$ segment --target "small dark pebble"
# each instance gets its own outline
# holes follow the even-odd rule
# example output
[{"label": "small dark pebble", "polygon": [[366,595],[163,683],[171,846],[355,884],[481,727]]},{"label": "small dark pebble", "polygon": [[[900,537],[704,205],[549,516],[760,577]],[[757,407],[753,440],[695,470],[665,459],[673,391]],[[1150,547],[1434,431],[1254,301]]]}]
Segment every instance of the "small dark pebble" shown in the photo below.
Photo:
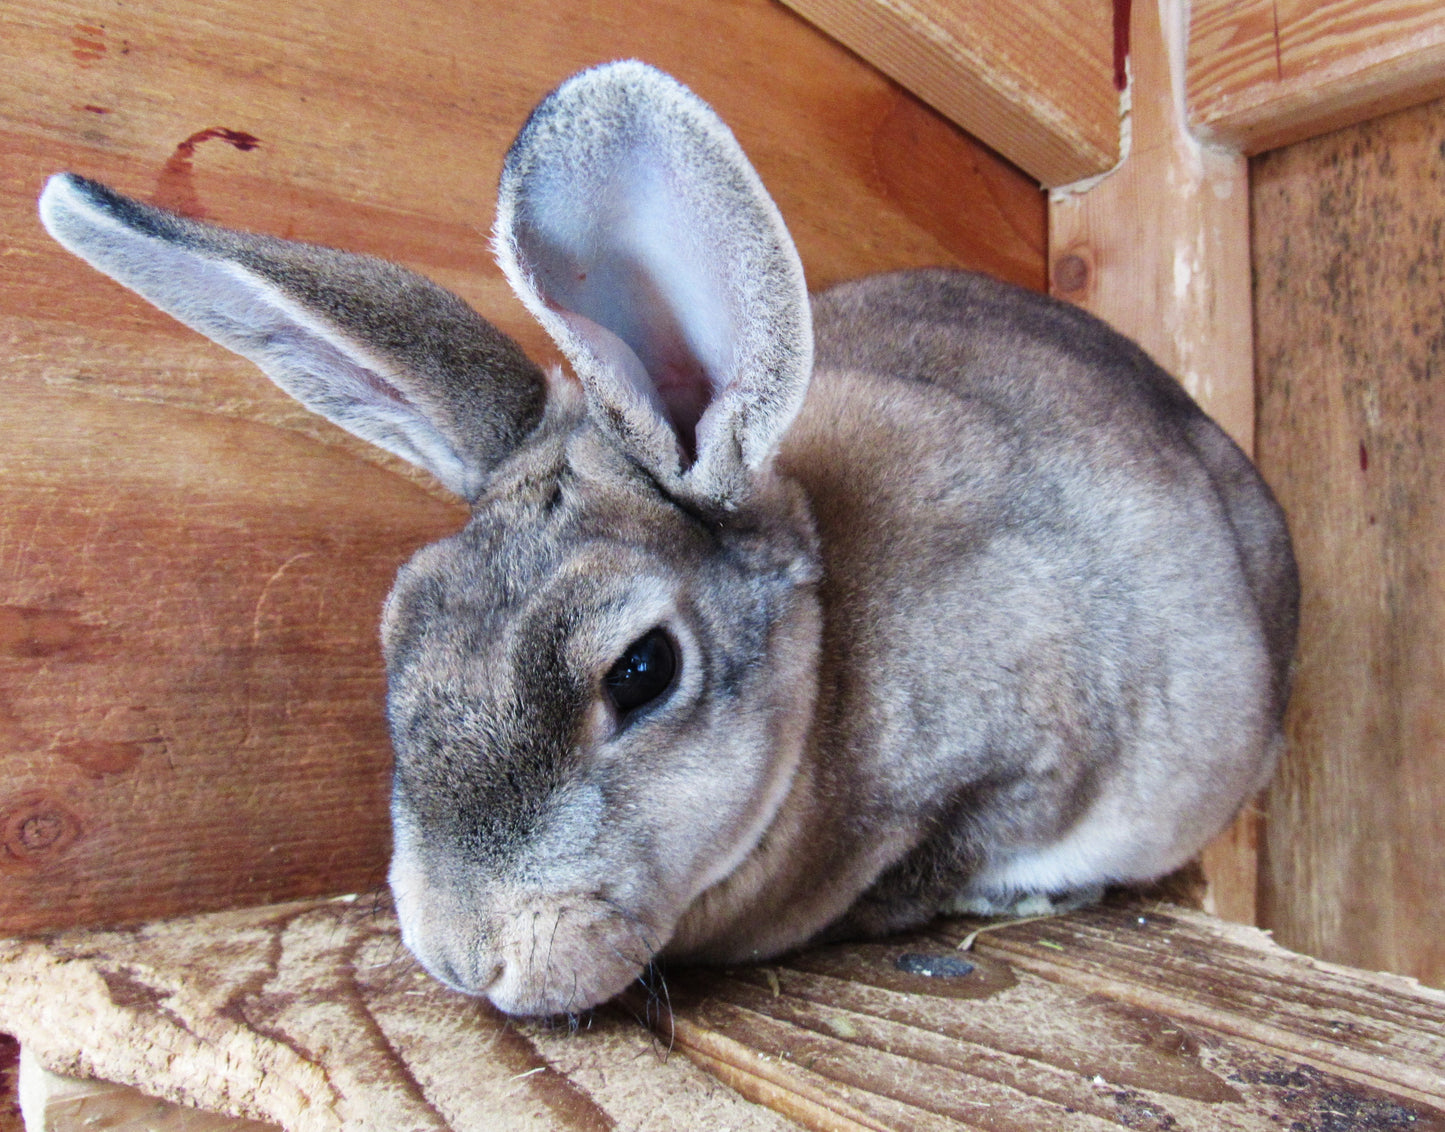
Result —
[{"label": "small dark pebble", "polygon": [[945,954],[932,955],[917,953],[906,953],[895,959],[895,968],[906,973],[935,977],[953,978],[967,976],[975,970],[975,964],[954,956]]}]

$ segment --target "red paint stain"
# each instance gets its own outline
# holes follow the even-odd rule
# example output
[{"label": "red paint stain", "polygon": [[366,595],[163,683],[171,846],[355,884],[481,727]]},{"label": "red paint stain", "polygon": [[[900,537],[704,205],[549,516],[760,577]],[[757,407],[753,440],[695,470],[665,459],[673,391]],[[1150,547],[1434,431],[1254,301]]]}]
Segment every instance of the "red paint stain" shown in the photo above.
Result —
[{"label": "red paint stain", "polygon": [[138,741],[83,740],[76,742],[58,745],[51,749],[51,754],[76,766],[89,777],[98,778],[124,773],[134,768],[146,752],[145,743]]},{"label": "red paint stain", "polygon": [[1359,443],[1359,456],[1360,468],[1362,472],[1367,472],[1369,465],[1369,458],[1367,449],[1363,441]]},{"label": "red paint stain", "polygon": [[1131,0],[1113,0],[1114,24],[1114,81],[1116,89],[1121,92],[1125,90],[1128,82],[1127,63],[1130,50],[1130,25],[1132,4]]},{"label": "red paint stain", "polygon": [[223,127],[212,127],[194,134],[181,142],[166,163],[159,177],[152,203],[199,220],[207,215],[194,188],[192,164],[197,147],[208,140],[219,139],[244,152],[249,152],[261,144],[261,140],[248,133]]},{"label": "red paint stain", "polygon": [[82,68],[88,68],[105,56],[108,49],[104,40],[105,30],[103,26],[82,24],[77,24],[72,27],[73,34],[71,38],[72,55]]},{"label": "red paint stain", "polygon": [[91,104],[85,104],[81,109],[88,112],[100,115],[110,114],[113,111],[109,108]]}]

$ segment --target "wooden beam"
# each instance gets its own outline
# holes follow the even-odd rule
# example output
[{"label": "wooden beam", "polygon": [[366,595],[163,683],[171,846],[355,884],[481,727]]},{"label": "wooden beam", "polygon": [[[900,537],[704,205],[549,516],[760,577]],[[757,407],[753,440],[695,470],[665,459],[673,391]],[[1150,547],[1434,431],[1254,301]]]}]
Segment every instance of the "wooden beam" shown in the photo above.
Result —
[{"label": "wooden beam", "polygon": [[1445,94],[1445,7],[1433,0],[1193,0],[1188,60],[1189,118],[1201,137],[1254,155]]},{"label": "wooden beam", "polygon": [[[1085,191],[1055,191],[1049,220],[1052,293],[1082,305],[1136,341],[1182,383],[1247,453],[1254,448],[1254,396],[1247,167],[1242,156],[1201,147],[1188,133],[1183,119],[1182,78],[1184,15],[1182,0],[1139,0],[1132,10],[1130,152],[1121,167]],[[1255,817],[1252,809],[1206,851],[1207,907],[1231,920],[1253,923],[1257,885]]]},{"label": "wooden beam", "polygon": [[1102,173],[1117,163],[1119,152],[1119,96],[1114,84],[1113,8],[1109,0],[1076,0],[1046,5],[975,0],[783,0],[787,4],[1047,186],[1058,186]]},{"label": "wooden beam", "polygon": [[100,1080],[63,1076],[44,1069],[29,1050],[21,1051],[19,1096],[26,1132],[89,1132],[93,1129],[104,1129],[110,1132],[282,1132],[276,1125],[209,1112],[160,1100],[133,1088]]},{"label": "wooden beam", "polygon": [[[1171,63],[1182,45],[1182,0],[1142,1],[1133,5],[1131,64],[1131,147],[1126,161],[1114,172],[1085,191],[1055,191],[1051,201],[1050,228],[1051,291],[1056,295],[1080,304],[1132,338],[1179,379],[1247,452],[1253,447],[1253,384],[1247,168],[1237,155],[1201,148],[1186,132]],[[1161,26],[1160,10],[1174,13],[1175,28]]]},{"label": "wooden beam", "polygon": [[0,1026],[15,1029],[28,1053],[49,1070],[113,1080],[177,1102],[273,1122],[295,1132],[388,1129],[725,1128],[747,1132],[799,1129],[1218,1129],[1222,1132],[1275,1132],[1284,1127],[1445,1129],[1445,995],[1400,978],[1345,970],[1286,952],[1260,932],[1154,902],[1123,902],[1041,922],[998,925],[960,949],[973,924],[953,921],[885,942],[818,948],[766,966],[668,972],[667,991],[579,1019],[579,1029],[506,1018],[433,982],[404,956],[389,908],[335,900],[197,917],[121,932],[80,932],[0,945]]},{"label": "wooden beam", "polygon": [[1301,633],[1286,760],[1268,795],[1260,921],[1284,943],[1336,961],[1396,970],[1445,987],[1445,566],[1445,395],[1445,266],[1440,237],[1445,221],[1441,150],[1445,143],[1445,101],[1435,101],[1264,155],[1253,163],[1261,425],[1258,460],[1292,519],[1302,578]]}]

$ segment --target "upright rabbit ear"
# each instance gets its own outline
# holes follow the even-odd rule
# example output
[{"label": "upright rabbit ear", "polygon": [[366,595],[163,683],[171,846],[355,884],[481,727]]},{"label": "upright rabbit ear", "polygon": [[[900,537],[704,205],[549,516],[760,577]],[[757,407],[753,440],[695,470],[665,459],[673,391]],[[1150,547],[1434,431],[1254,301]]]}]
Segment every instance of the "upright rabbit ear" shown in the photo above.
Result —
[{"label": "upright rabbit ear", "polygon": [[517,293],[556,341],[585,384],[594,418],[658,479],[680,494],[724,508],[736,505],[769,460],[802,402],[812,367],[812,326],[802,267],[781,216],[730,131],[709,107],[675,80],[643,64],[630,61],[600,66],[567,80],[534,111],[507,156],[501,182],[495,237],[499,261]]},{"label": "upright rabbit ear", "polygon": [[255,362],[282,388],[334,423],[431,471],[449,489],[471,500],[478,495],[492,467],[534,427],[544,410],[546,379],[519,348],[451,293],[398,266],[376,259],[202,224],[132,200],[94,182],[64,173],[50,179],[39,201],[44,227],[65,247],[196,330]]}]

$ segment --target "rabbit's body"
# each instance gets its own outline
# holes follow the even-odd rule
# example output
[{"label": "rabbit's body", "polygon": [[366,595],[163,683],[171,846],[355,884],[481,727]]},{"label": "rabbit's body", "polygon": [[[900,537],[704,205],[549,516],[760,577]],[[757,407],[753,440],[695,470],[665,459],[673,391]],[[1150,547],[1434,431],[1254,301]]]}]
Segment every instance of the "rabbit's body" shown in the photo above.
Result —
[{"label": "rabbit's body", "polygon": [[1158,876],[1188,859],[1267,778],[1277,751],[1295,626],[1295,574],[1282,515],[1244,456],[1140,350],[1077,309],[964,273],[933,271],[869,278],[808,299],[787,230],[729,133],[704,105],[659,72],[628,62],[585,72],[552,94],[524,128],[503,171],[497,255],[518,294],[563,348],[581,381],[544,374],[453,297],[392,265],[187,222],[74,178],[56,178],[41,203],[56,238],[193,325],[258,361],[277,382],[326,416],[428,468],[474,503],[471,523],[404,566],[382,617],[394,770],[392,886],[407,943],[437,977],[519,1014],[579,1010],[619,992],[659,954],[725,961],[769,956],[818,937],[883,933],[956,907],[997,908]]},{"label": "rabbit's body", "polygon": [[[814,301],[817,363],[809,396],[778,460],[809,496],[823,552],[824,628],[815,739],[822,764],[829,749],[850,751],[837,793],[871,805],[860,842],[873,849],[882,830],[898,838],[888,867],[840,929],[878,931],[916,922],[952,902],[1004,908],[1020,895],[1067,893],[1106,882],[1152,878],[1185,862],[1272,771],[1293,641],[1292,566],[1282,516],[1243,454],[1144,353],[1078,309],[963,273],[921,272],[875,277],[828,291]],[[1250,575],[1274,579],[1256,595]]]}]

